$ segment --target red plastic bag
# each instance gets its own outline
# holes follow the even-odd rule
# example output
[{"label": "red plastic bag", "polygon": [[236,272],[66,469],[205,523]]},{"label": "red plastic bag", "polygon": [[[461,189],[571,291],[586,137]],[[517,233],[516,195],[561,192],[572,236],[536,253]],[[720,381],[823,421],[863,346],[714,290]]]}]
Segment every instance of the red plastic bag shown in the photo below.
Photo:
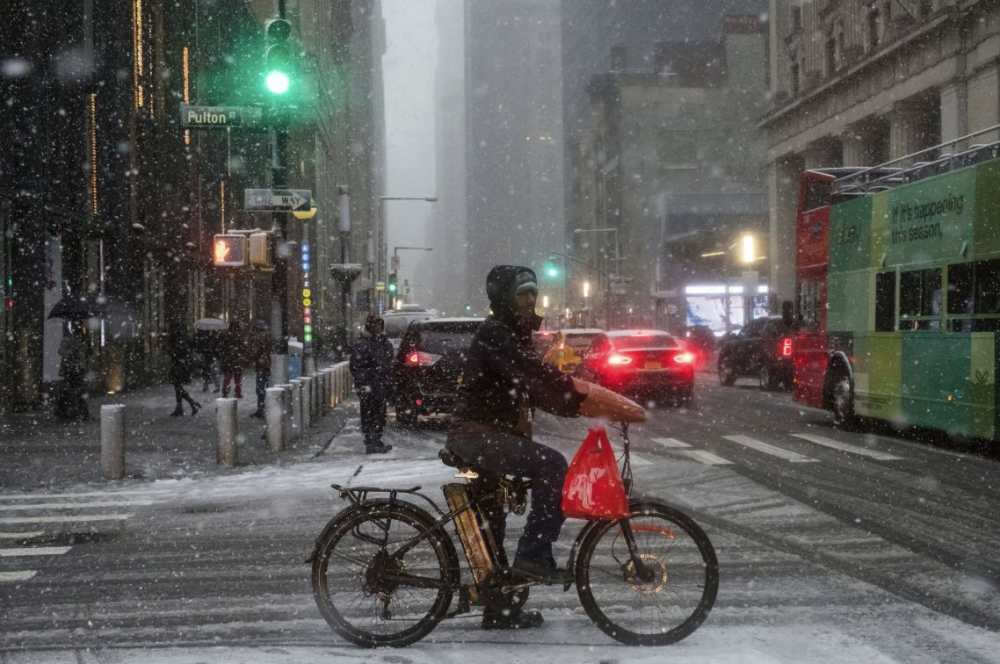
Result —
[{"label": "red plastic bag", "polygon": [[568,518],[595,520],[613,520],[629,516],[628,501],[612,447],[603,427],[592,429],[571,462],[564,483],[561,505],[564,515]]}]

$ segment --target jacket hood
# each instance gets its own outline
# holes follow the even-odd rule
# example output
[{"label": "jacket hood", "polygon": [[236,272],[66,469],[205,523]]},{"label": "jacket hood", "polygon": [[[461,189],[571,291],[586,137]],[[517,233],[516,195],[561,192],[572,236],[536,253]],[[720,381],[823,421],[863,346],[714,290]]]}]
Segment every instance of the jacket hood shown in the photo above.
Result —
[{"label": "jacket hood", "polygon": [[533,270],[525,266],[497,265],[492,268],[487,278],[487,294],[491,309],[496,315],[501,316],[511,312],[511,300],[519,286],[529,283],[537,283],[537,278]]}]

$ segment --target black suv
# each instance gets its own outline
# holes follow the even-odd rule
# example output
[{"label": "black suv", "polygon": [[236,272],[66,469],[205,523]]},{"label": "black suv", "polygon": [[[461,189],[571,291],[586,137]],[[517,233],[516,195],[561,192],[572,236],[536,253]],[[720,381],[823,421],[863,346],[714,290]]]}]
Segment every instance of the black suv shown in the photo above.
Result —
[{"label": "black suv", "polygon": [[421,415],[451,412],[456,404],[458,389],[462,381],[467,351],[470,347],[475,333],[484,321],[480,318],[439,318],[425,321],[415,321],[410,324],[400,344],[395,366],[396,387],[395,394],[396,423],[403,426],[414,426]]},{"label": "black suv", "polygon": [[779,315],[754,320],[742,328],[740,332],[721,341],[718,354],[718,372],[720,383],[725,386],[732,386],[737,378],[747,376],[759,378],[761,389],[776,390],[781,383],[787,388],[792,387],[794,331]]}]

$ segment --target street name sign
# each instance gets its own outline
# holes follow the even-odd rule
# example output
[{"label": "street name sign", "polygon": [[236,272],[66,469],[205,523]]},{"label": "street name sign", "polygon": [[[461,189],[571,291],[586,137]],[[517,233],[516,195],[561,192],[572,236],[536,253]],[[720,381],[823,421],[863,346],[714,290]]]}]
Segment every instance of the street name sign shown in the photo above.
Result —
[{"label": "street name sign", "polygon": [[275,189],[245,189],[244,207],[245,211],[261,211],[284,212],[307,211],[311,209],[311,190]]},{"label": "street name sign", "polygon": [[183,103],[180,105],[181,115],[181,124],[186,127],[199,128],[251,127],[263,125],[263,109],[251,107],[203,106]]}]

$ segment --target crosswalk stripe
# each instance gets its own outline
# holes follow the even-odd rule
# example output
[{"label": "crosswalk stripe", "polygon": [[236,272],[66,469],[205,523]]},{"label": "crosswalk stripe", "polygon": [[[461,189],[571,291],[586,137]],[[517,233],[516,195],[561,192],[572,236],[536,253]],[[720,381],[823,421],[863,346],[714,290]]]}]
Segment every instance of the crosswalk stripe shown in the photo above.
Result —
[{"label": "crosswalk stripe", "polygon": [[731,465],[732,462],[707,451],[701,450],[677,450],[674,454],[690,458],[706,465]]},{"label": "crosswalk stripe", "polygon": [[26,571],[4,572],[0,572],[0,583],[7,582],[11,582],[24,581],[30,579],[36,575],[36,571]]},{"label": "crosswalk stripe", "polygon": [[120,500],[124,502],[131,501],[133,496],[154,497],[165,494],[170,492],[164,489],[152,489],[148,490],[139,490],[127,492],[89,492],[49,494],[41,493],[11,494],[4,494],[0,493],[0,500],[29,500],[38,499],[47,500],[52,499],[101,497],[107,500]]},{"label": "crosswalk stripe", "polygon": [[30,547],[8,548],[0,548],[0,557],[14,557],[31,556],[54,555],[62,555],[68,552],[73,547],[69,546],[61,547]]},{"label": "crosswalk stripe", "polygon": [[730,436],[722,436],[727,440],[788,461],[792,463],[801,463],[816,462],[816,460],[794,452],[789,451],[743,435],[732,435]]},{"label": "crosswalk stripe", "polygon": [[0,525],[38,523],[62,523],[75,522],[98,521],[109,521],[124,520],[130,518],[135,515],[130,514],[104,515],[83,515],[61,516],[16,517],[8,517],[0,518]]},{"label": "crosswalk stripe", "polygon": [[630,452],[630,463],[632,466],[639,467],[652,465],[654,463],[640,456]]},{"label": "crosswalk stripe", "polygon": [[38,537],[44,534],[42,531],[27,531],[25,532],[0,532],[0,539],[26,539]]},{"label": "crosswalk stripe", "polygon": [[687,448],[692,447],[688,444],[675,438],[652,438],[653,441],[662,446],[670,448]]},{"label": "crosswalk stripe", "polygon": [[899,460],[902,458],[897,456],[876,450],[841,442],[830,438],[813,434],[794,434],[793,432],[792,436],[834,449],[864,456],[878,460],[887,461]]},{"label": "crosswalk stripe", "polygon": [[40,503],[28,504],[0,505],[0,511],[26,510],[37,509],[72,509],[106,507],[141,506],[153,505],[154,501],[129,501],[128,503],[114,502],[99,502],[67,503]]}]

